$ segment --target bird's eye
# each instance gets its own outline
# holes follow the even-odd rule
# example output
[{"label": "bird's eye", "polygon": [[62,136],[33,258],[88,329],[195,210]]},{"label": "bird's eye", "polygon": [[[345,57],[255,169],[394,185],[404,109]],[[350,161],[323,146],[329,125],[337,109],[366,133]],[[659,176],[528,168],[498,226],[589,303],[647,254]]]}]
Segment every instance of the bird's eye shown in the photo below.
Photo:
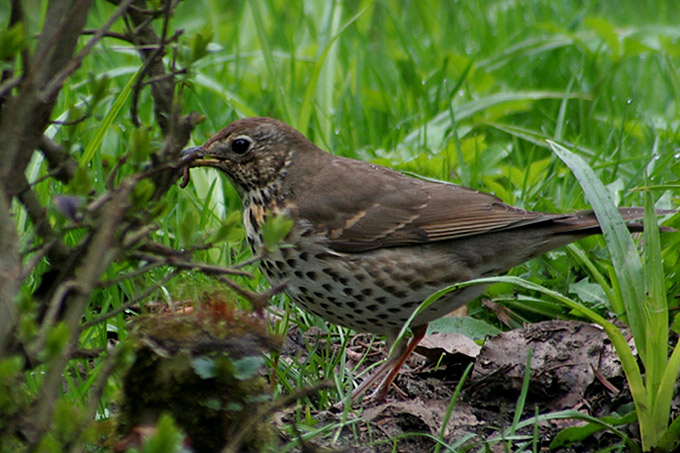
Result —
[{"label": "bird's eye", "polygon": [[239,154],[245,154],[249,149],[251,145],[251,141],[246,138],[241,137],[234,139],[231,143],[231,149],[234,153]]}]

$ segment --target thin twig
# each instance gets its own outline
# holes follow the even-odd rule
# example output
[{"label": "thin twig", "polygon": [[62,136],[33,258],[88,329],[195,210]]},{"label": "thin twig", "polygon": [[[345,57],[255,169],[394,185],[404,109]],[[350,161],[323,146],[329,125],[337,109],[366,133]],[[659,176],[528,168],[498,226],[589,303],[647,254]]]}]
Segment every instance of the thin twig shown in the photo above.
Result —
[{"label": "thin twig", "polygon": [[103,281],[98,284],[99,288],[105,288],[111,286],[117,285],[124,281],[138,277],[144,275],[152,270],[163,266],[165,263],[158,261],[142,267],[132,272],[124,274],[117,278]]},{"label": "thin twig", "polygon": [[85,329],[91,327],[107,320],[127,310],[147,297],[168,281],[177,275],[180,271],[173,270],[160,281],[153,285],[152,285],[133,299],[117,308],[91,321],[86,322],[81,325],[81,329]]}]

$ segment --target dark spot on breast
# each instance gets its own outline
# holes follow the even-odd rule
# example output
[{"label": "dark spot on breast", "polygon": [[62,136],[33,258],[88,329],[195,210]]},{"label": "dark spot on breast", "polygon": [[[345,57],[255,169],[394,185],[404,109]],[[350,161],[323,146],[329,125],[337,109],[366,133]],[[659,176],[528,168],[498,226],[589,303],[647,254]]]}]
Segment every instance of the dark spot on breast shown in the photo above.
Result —
[{"label": "dark spot on breast", "polygon": [[362,326],[366,324],[366,321],[362,320],[354,320],[355,323],[359,325],[363,325]]},{"label": "dark spot on breast", "polygon": [[347,313],[345,314],[346,318],[351,319],[355,319],[355,316],[351,313]]},{"label": "dark spot on breast", "polygon": [[402,311],[402,309],[397,307],[392,307],[387,309],[387,311],[391,313],[398,313]]},{"label": "dark spot on breast", "polygon": [[368,318],[367,321],[373,324],[381,325],[381,321],[374,317],[370,317],[372,318]]},{"label": "dark spot on breast", "polygon": [[378,270],[372,267],[365,267],[366,272],[373,278],[378,278],[379,274]]},{"label": "dark spot on breast", "polygon": [[343,285],[347,285],[349,281],[348,280],[348,279],[343,277],[339,277],[338,280],[339,283]]},{"label": "dark spot on breast", "polygon": [[379,309],[379,305],[377,304],[373,304],[366,306],[366,309],[370,311],[375,311]]},{"label": "dark spot on breast", "polygon": [[371,288],[365,288],[360,292],[364,295],[367,296],[371,296],[373,292],[373,289]]},{"label": "dark spot on breast", "polygon": [[357,294],[353,296],[357,301],[361,302],[365,300],[365,296],[361,294]]},{"label": "dark spot on breast", "polygon": [[385,305],[383,304],[387,303],[387,298],[383,296],[379,296],[381,297],[377,297],[375,300],[377,303],[381,304]]},{"label": "dark spot on breast", "polygon": [[291,267],[295,267],[297,265],[297,261],[296,260],[291,258],[286,261],[286,264]]},{"label": "dark spot on breast", "polygon": [[275,267],[282,271],[285,269],[285,264],[283,261],[277,260],[274,263]]},{"label": "dark spot on breast", "polygon": [[333,270],[329,268],[325,268],[321,270],[323,272],[331,277],[334,282],[339,282],[341,278],[340,275],[333,271]]},{"label": "dark spot on breast", "polygon": [[358,282],[362,282],[365,281],[366,277],[364,274],[357,274],[356,276],[355,274],[355,278]]},{"label": "dark spot on breast", "polygon": [[294,271],[295,278],[296,276],[298,279],[302,279],[304,276],[304,274],[300,271],[296,271],[298,270]]},{"label": "dark spot on breast", "polygon": [[347,301],[346,305],[351,308],[354,309],[357,307],[357,303],[352,301],[348,302]]},{"label": "dark spot on breast", "polygon": [[417,306],[421,302],[417,301],[410,301],[408,302],[403,303],[400,305],[404,308],[411,308]]},{"label": "dark spot on breast", "polygon": [[342,290],[346,295],[351,296],[353,295],[353,289],[349,287],[346,287]]},{"label": "dark spot on breast", "polygon": [[313,271],[310,271],[305,274],[307,278],[313,281],[316,281],[317,277],[317,273]]},{"label": "dark spot on breast", "polygon": [[332,290],[332,286],[330,284],[326,283],[321,285],[324,290],[328,292],[331,292]]},{"label": "dark spot on breast", "polygon": [[407,296],[409,294],[406,292],[401,290],[395,286],[391,285],[388,285],[383,288],[385,291],[393,295],[398,298],[403,298]]},{"label": "dark spot on breast", "polygon": [[324,302],[320,302],[322,303],[319,303],[319,306],[323,308],[328,311],[328,310],[330,307],[330,305]]},{"label": "dark spot on breast", "polygon": [[304,294],[308,294],[308,290],[309,291],[306,287],[302,286],[301,286],[297,288],[299,289],[299,291]]},{"label": "dark spot on breast", "polygon": [[298,255],[298,256],[301,260],[306,261],[308,261],[309,255],[307,252],[303,252]]},{"label": "dark spot on breast", "polygon": [[410,290],[416,291],[421,289],[424,285],[422,281],[420,280],[414,280],[408,285]]},{"label": "dark spot on breast", "polygon": [[330,296],[330,297],[325,298],[330,302],[336,305],[338,305],[337,300],[335,297]]},{"label": "dark spot on breast", "polygon": [[316,292],[312,293],[318,298],[324,298],[324,294],[323,294],[320,292]]}]

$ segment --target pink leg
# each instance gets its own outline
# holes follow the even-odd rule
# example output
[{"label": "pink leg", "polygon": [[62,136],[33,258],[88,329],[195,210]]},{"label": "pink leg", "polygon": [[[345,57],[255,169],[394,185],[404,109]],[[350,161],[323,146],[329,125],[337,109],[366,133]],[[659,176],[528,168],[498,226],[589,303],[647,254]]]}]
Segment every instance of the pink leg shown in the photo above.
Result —
[{"label": "pink leg", "polygon": [[425,335],[427,328],[427,324],[416,327],[413,330],[413,338],[409,341],[407,346],[401,348],[397,351],[382,364],[375,373],[365,380],[352,394],[352,402],[356,400],[372,386],[381,376],[386,375],[374,392],[367,398],[372,401],[382,401],[385,397],[390,387],[403,365],[416,347]]}]

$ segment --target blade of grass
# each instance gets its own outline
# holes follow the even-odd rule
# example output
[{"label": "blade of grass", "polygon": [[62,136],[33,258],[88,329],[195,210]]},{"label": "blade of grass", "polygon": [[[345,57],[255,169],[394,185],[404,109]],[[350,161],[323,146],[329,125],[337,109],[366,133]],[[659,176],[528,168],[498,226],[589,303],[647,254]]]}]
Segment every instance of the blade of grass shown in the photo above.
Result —
[{"label": "blade of grass", "polygon": [[646,318],[645,322],[648,327],[648,334],[646,338],[648,356],[645,362],[645,378],[654,420],[656,425],[655,431],[661,432],[667,427],[670,410],[670,398],[665,401],[660,398],[659,389],[668,356],[668,310],[661,257],[659,230],[654,209],[652,192],[646,191],[645,196],[644,239],[645,245],[645,265],[644,270],[645,286],[647,298],[644,305]]},{"label": "blade of grass", "polygon": [[258,38],[261,46],[262,52],[270,81],[276,82],[272,88],[277,104],[281,112],[282,120],[290,124],[291,120],[290,112],[286,98],[282,93],[282,88],[278,83],[281,79],[279,78],[272,50],[270,46],[270,41],[267,37],[262,14],[260,10],[260,0],[249,2],[253,17]]},{"label": "blade of grass", "polygon": [[645,315],[641,303],[645,298],[645,290],[642,266],[639,256],[625,224],[604,186],[587,164],[578,156],[557,143],[549,140],[548,142],[554,152],[571,170],[581,185],[586,196],[592,206],[606,240],[620,289],[627,317],[627,321],[631,328],[639,354],[644,362],[647,357]]},{"label": "blade of grass", "polygon": [[141,68],[132,75],[114,101],[106,114],[95,131],[94,136],[88,143],[80,160],[79,165],[84,168],[89,164],[95,153],[100,147],[105,135],[120,112],[123,106],[129,97],[141,71]]},{"label": "blade of grass", "polygon": [[308,128],[314,99],[322,69],[325,61],[331,51],[336,40],[341,36],[343,32],[372,6],[374,2],[372,0],[368,5],[348,20],[328,42],[323,52],[319,57],[316,62],[313,69],[312,74],[306,88],[305,93],[296,125],[296,129],[304,134],[308,133]]},{"label": "blade of grass", "polygon": [[[514,436],[517,430],[525,406],[528,393],[531,374],[531,364],[533,352],[533,348],[531,346],[527,352],[527,359],[525,367],[525,372],[523,378],[522,387],[517,402],[512,424],[510,428],[509,435]],[[508,443],[506,448],[511,449],[512,445]]]},{"label": "blade of grass", "polygon": [[437,445],[435,446],[434,453],[439,453],[445,441],[443,441],[447,426],[456,403],[458,400],[459,395],[466,380],[468,375],[472,371],[473,362],[471,362],[466,368],[457,385],[452,396],[449,404],[444,418],[441,425],[438,441]]}]

